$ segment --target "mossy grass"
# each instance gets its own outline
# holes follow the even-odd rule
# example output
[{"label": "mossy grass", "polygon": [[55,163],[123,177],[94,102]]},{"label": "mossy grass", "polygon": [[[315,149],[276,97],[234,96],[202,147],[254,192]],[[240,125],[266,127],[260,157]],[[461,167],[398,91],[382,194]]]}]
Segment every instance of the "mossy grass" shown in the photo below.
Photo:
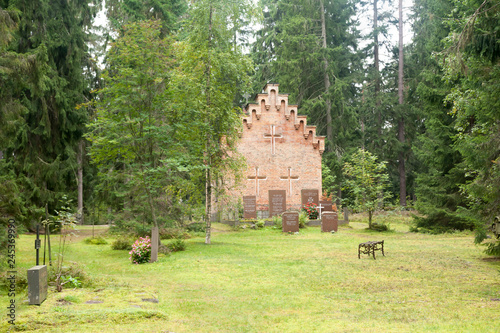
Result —
[{"label": "mossy grass", "polygon": [[[486,256],[482,247],[474,246],[473,233],[468,231],[451,234],[432,235],[409,232],[410,218],[399,213],[374,216],[390,223],[393,232],[378,232],[367,230],[367,216],[352,215],[349,227],[341,226],[336,234],[320,233],[320,226],[301,229],[298,235],[286,235],[271,227],[258,230],[235,231],[215,222],[211,246],[205,245],[202,235],[185,240],[187,250],[160,257],[157,263],[132,266],[127,252],[111,250],[113,238],[109,237],[107,245],[94,246],[77,239],[68,247],[66,260],[78,262],[94,280],[91,286],[64,289],[60,294],[50,288],[47,300],[40,306],[29,306],[25,303],[26,291],[18,293],[16,322],[21,330],[43,332],[146,332],[161,331],[184,332],[358,332],[370,331],[391,332],[500,332],[500,294],[499,279],[500,261]],[[33,235],[21,235],[17,242],[17,271],[21,274],[34,264]],[[378,252],[376,261],[364,254],[359,260],[357,254],[358,244],[370,240],[385,240],[385,257]],[[0,307],[5,309],[9,300],[2,292]],[[6,320],[0,324],[0,331],[8,327]]]}]

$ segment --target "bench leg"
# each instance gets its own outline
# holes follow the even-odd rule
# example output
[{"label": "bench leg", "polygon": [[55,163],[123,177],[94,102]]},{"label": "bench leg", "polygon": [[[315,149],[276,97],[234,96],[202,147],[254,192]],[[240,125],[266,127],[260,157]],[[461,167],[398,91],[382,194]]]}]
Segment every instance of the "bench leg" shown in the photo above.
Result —
[{"label": "bench leg", "polygon": [[360,255],[361,249],[360,251],[361,246],[358,246],[358,259],[360,259]]},{"label": "bench leg", "polygon": [[372,252],[374,260],[376,260],[375,253],[375,246],[372,247]]}]

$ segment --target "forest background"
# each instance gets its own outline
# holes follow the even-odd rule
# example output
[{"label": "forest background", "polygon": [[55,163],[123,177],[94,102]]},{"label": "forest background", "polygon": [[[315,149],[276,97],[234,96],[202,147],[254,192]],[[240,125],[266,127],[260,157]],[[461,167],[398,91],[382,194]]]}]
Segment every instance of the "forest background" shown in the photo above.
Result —
[{"label": "forest background", "polygon": [[[172,225],[188,219],[211,216],[211,195],[222,195],[214,184],[230,172],[237,176],[241,161],[231,155],[238,129],[238,118],[249,94],[258,93],[267,82],[280,83],[280,87],[328,140],[323,158],[324,189],[344,206],[354,205],[353,193],[347,187],[343,167],[361,147],[386,163],[392,197],[384,205],[419,211],[413,230],[425,232],[476,229],[478,243],[486,238],[486,228],[500,213],[500,21],[499,0],[414,0],[410,9],[394,2],[345,0],[262,0],[257,3],[247,0],[105,0],[51,1],[47,0],[0,0],[0,216],[4,225],[10,216],[31,231],[36,223],[56,217],[67,195],[74,202],[81,223],[138,222],[150,225]],[[388,29],[397,26],[402,37],[398,7],[410,17],[403,25],[412,32],[412,39],[405,41],[388,39]],[[97,26],[96,15],[104,9],[109,25]],[[369,31],[361,30],[360,17],[370,18]],[[498,242],[490,247],[490,253],[500,253]],[[381,48],[389,55],[381,60]]]}]

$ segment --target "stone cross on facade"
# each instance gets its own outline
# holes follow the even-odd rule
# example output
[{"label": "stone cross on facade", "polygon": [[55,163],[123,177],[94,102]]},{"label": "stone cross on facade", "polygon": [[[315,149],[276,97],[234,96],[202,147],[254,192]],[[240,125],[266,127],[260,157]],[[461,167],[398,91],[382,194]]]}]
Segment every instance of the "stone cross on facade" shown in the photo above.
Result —
[{"label": "stone cross on facade", "polygon": [[271,130],[270,133],[268,133],[264,134],[264,138],[269,139],[271,139],[271,145],[272,155],[275,155],[275,139],[278,138],[283,138],[283,135],[281,134],[276,134],[276,126],[274,125],[270,125]]},{"label": "stone cross on facade", "polygon": [[255,167],[255,176],[248,176],[247,179],[250,180],[254,180],[255,182],[255,194],[258,198],[259,194],[259,181],[262,180],[266,180],[267,178],[267,176],[259,176],[259,168],[257,167]]},{"label": "stone cross on facade", "polygon": [[283,180],[287,180],[289,183],[289,190],[288,192],[290,197],[291,197],[293,193],[292,190],[292,180],[299,180],[299,176],[293,176],[292,173],[292,169],[290,166],[288,169],[288,175],[286,176],[280,176],[280,179]]}]

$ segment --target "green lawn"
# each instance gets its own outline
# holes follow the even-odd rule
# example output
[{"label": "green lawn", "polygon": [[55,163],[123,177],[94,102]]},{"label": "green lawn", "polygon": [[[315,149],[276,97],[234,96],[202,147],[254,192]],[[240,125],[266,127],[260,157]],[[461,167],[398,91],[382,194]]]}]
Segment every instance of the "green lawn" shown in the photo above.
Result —
[{"label": "green lawn", "polygon": [[[295,235],[287,235],[271,228],[233,232],[222,225],[215,225],[215,229],[226,230],[212,233],[212,245],[206,246],[202,237],[188,239],[186,251],[160,257],[156,264],[130,265],[127,251],[112,251],[109,245],[87,245],[81,239],[69,246],[65,260],[83,264],[87,273],[93,277],[93,286],[76,289],[65,289],[60,293],[50,290],[47,300],[40,306],[27,306],[25,293],[18,296],[17,322],[22,330],[44,332],[426,332],[500,332],[500,262],[486,257],[482,252],[483,248],[473,245],[473,234],[469,232],[443,235],[431,235],[408,233],[407,217],[390,216],[393,233],[377,233],[366,231],[366,223],[355,216],[349,227],[341,227],[337,234],[321,233],[319,227],[310,227]],[[33,235],[22,235],[17,243],[17,270],[21,272],[34,265]],[[385,258],[377,252],[377,261],[364,255],[358,260],[357,249],[360,242],[385,239]],[[0,300],[1,308],[6,310],[8,300],[4,292]],[[0,331],[9,327],[3,314]],[[157,298],[158,304],[142,300]],[[103,303],[86,304],[91,300]]]}]

